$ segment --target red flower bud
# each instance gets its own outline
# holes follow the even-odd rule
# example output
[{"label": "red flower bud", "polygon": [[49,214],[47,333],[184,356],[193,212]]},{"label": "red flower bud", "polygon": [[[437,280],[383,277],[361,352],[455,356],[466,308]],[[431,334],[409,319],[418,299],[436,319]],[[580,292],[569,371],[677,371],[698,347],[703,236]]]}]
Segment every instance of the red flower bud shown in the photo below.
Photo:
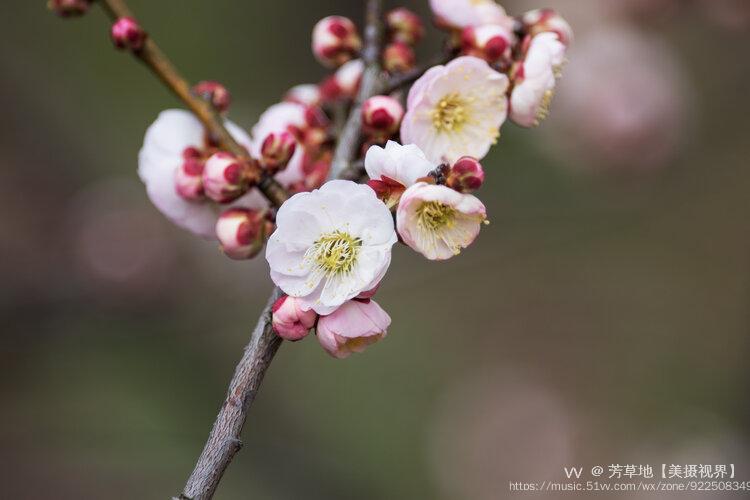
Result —
[{"label": "red flower bud", "polygon": [[137,51],[142,48],[147,36],[145,32],[134,18],[130,17],[121,17],[112,25],[111,32],[111,36],[116,48]]},{"label": "red flower bud", "polygon": [[404,43],[410,45],[414,45],[421,40],[424,35],[424,26],[421,19],[417,14],[406,8],[402,7],[391,10],[387,13],[385,18],[387,30],[392,41]]},{"label": "red flower bud", "polygon": [[354,58],[360,51],[362,43],[355,24],[348,18],[340,16],[329,16],[318,22],[314,28],[312,38],[312,48],[315,56],[322,65],[329,67],[337,67]]},{"label": "red flower bud", "polygon": [[461,36],[462,49],[464,54],[471,55],[482,58],[491,63],[510,59],[512,42],[514,35],[502,26],[496,25],[485,25],[481,26],[470,26],[464,29]]},{"label": "red flower bud", "polygon": [[264,212],[242,208],[233,208],[222,213],[216,222],[216,234],[224,253],[231,258],[237,260],[248,259],[257,255],[263,247],[266,239],[270,232],[269,222],[266,218]]},{"label": "red flower bud", "polygon": [[373,96],[364,102],[362,108],[362,119],[363,125],[366,131],[372,134],[389,136],[395,133],[398,129],[404,114],[404,110],[400,102],[395,99],[388,96]]},{"label": "red flower bud", "polygon": [[411,69],[415,66],[416,58],[414,51],[410,46],[402,42],[395,42],[390,44],[384,49],[383,56],[383,66],[385,70],[391,73],[398,73],[407,71]]},{"label": "red flower bud", "polygon": [[294,136],[287,131],[270,133],[264,140],[261,147],[261,165],[272,175],[284,169],[292,157],[295,151],[297,142]]},{"label": "red flower bud", "polygon": [[231,103],[231,94],[221,83],[214,81],[202,81],[192,87],[192,92],[197,95],[208,101],[221,113],[226,112]]},{"label": "red flower bud", "polygon": [[177,193],[182,197],[189,200],[198,201],[204,199],[204,192],[202,176],[204,169],[204,162],[198,150],[190,147],[183,150],[183,162],[175,172],[175,185]]},{"label": "red flower bud", "polygon": [[446,179],[446,185],[455,190],[463,193],[467,193],[479,189],[484,181],[484,174],[483,167],[477,159],[467,156],[465,156],[458,159],[451,168]]},{"label": "red flower bud", "polygon": [[81,16],[87,12],[91,4],[91,0],[49,0],[47,6],[51,10],[61,17],[68,17]]},{"label": "red flower bud", "polygon": [[354,97],[358,91],[364,69],[364,63],[358,59],[346,63],[339,68],[335,74],[325,79],[320,85],[320,89],[322,97],[325,101],[330,101],[342,99],[350,99]]},{"label": "red flower bud", "polygon": [[229,153],[223,152],[217,152],[206,161],[203,173],[203,185],[206,196],[220,203],[227,203],[236,199],[245,193],[249,189],[251,184],[247,165]]}]

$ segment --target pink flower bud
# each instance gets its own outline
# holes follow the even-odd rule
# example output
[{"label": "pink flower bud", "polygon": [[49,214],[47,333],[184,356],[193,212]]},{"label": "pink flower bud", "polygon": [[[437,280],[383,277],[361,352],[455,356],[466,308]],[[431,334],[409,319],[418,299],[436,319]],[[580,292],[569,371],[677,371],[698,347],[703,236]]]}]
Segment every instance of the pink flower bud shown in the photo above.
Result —
[{"label": "pink flower bud", "polygon": [[321,102],[321,93],[318,85],[312,84],[301,84],[293,87],[285,94],[284,101],[310,106],[318,106]]},{"label": "pink flower bud", "polygon": [[391,10],[387,13],[385,18],[387,30],[392,41],[404,43],[410,45],[414,45],[421,40],[424,35],[424,26],[421,19],[417,14],[406,8],[402,7]]},{"label": "pink flower bud", "polygon": [[402,42],[395,42],[388,45],[383,52],[383,66],[385,70],[391,73],[398,73],[407,71],[413,68],[416,62],[416,56],[413,49],[408,45]]},{"label": "pink flower bud", "polygon": [[137,51],[142,48],[147,36],[145,32],[134,18],[130,17],[121,17],[112,25],[111,32],[111,36],[116,48]]},{"label": "pink flower bud", "polygon": [[559,39],[567,48],[573,40],[573,31],[568,22],[553,9],[546,8],[533,10],[526,13],[521,17],[525,31],[533,37],[538,34],[544,32],[552,32],[557,34]]},{"label": "pink flower bud", "polygon": [[512,42],[514,37],[512,33],[502,26],[498,25],[485,25],[481,26],[470,26],[464,29],[461,36],[462,49],[464,54],[482,58],[491,63],[510,59]]},{"label": "pink flower bud", "polygon": [[248,177],[247,166],[231,154],[224,152],[217,152],[206,161],[203,173],[203,183],[206,196],[220,203],[225,203],[233,201],[245,193],[249,188],[250,183]]},{"label": "pink flower bud", "polygon": [[204,193],[202,176],[204,169],[204,163],[199,150],[188,146],[183,152],[183,161],[179,168],[175,171],[175,185],[177,193],[182,197],[188,200],[197,201],[204,199]]},{"label": "pink flower bud", "polygon": [[261,165],[272,175],[282,170],[286,167],[295,151],[297,142],[294,136],[288,131],[270,133],[264,140],[261,147]]},{"label": "pink flower bud", "polygon": [[300,302],[297,298],[284,295],[275,302],[272,307],[272,323],[274,331],[283,339],[291,341],[298,341],[305,337],[314,326],[318,318],[317,313],[311,309],[307,311],[302,310],[300,306]]},{"label": "pink flower bud", "polygon": [[451,168],[447,176],[446,185],[451,188],[462,193],[468,193],[480,188],[484,180],[484,173],[482,165],[476,158],[465,156],[458,159]]},{"label": "pink flower bud", "polygon": [[270,231],[269,222],[262,211],[243,208],[232,208],[224,212],[219,216],[215,228],[217,237],[225,254],[232,259],[240,260],[252,258],[260,252]]},{"label": "pink flower bud", "polygon": [[91,0],[48,0],[48,8],[61,17],[68,17],[81,16],[87,12],[91,4]]},{"label": "pink flower bud", "polygon": [[342,305],[330,315],[320,317],[318,322],[317,335],[319,342],[330,355],[339,359],[348,357],[353,352],[362,352],[368,346],[384,337],[391,322],[391,317],[373,300],[350,300]]},{"label": "pink flower bud", "polygon": [[358,59],[346,63],[339,68],[334,75],[324,80],[320,85],[321,95],[325,101],[330,101],[342,99],[350,99],[354,97],[358,91],[364,69],[364,63]]},{"label": "pink flower bud", "polygon": [[222,113],[227,111],[231,103],[231,94],[221,83],[214,81],[201,81],[192,88],[193,93],[201,97],[205,100],[210,102],[216,109],[218,111]]},{"label": "pink flower bud", "polygon": [[393,98],[381,95],[371,97],[365,101],[362,107],[362,120],[364,128],[370,133],[389,136],[395,133],[398,129],[404,114],[404,110],[400,102]]},{"label": "pink flower bud", "polygon": [[314,28],[312,38],[312,48],[315,56],[322,65],[329,67],[337,67],[354,58],[361,49],[362,43],[355,24],[348,18],[340,16],[329,16],[319,21]]}]

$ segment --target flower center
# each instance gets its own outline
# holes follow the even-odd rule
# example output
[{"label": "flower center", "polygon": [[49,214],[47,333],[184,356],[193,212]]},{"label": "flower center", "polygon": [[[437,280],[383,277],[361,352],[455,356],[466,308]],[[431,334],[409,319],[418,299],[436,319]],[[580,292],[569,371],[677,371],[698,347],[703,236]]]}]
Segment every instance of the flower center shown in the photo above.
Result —
[{"label": "flower center", "polygon": [[430,201],[422,204],[417,210],[418,224],[422,227],[430,231],[437,231],[445,227],[451,227],[454,222],[456,214],[456,210],[449,206],[435,201]]},{"label": "flower center", "polygon": [[442,98],[432,112],[432,120],[434,128],[439,132],[443,131],[448,132],[459,131],[468,119],[468,111],[467,102],[457,93],[451,93]]},{"label": "flower center", "polygon": [[325,234],[318,239],[310,249],[313,259],[326,276],[349,273],[356,262],[362,242],[360,238],[353,237],[347,233],[338,230],[331,233]]}]

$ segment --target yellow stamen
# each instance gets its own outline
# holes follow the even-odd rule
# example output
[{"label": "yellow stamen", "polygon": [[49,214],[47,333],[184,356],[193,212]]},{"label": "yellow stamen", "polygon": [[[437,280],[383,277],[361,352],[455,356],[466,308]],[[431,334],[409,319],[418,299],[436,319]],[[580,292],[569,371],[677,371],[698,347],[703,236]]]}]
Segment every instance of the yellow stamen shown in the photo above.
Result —
[{"label": "yellow stamen", "polygon": [[351,272],[357,260],[362,242],[360,238],[356,238],[342,231],[337,230],[331,233],[322,235],[308,251],[307,258],[312,258],[317,266],[327,278],[339,274],[345,274]]},{"label": "yellow stamen", "polygon": [[430,231],[437,231],[445,227],[452,227],[455,221],[456,214],[456,210],[449,206],[435,201],[430,201],[422,204],[417,210],[418,224],[423,228]]},{"label": "yellow stamen", "polygon": [[431,118],[436,131],[441,132],[459,132],[463,126],[469,119],[469,115],[468,101],[457,93],[451,93],[442,98],[432,112]]}]

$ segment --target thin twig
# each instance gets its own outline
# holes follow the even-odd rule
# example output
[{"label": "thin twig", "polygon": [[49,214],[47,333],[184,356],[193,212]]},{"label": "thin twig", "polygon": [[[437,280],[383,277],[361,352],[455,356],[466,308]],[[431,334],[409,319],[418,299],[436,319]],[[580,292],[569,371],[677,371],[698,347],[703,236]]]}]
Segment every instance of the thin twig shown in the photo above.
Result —
[{"label": "thin twig", "polygon": [[[211,432],[197,463],[179,499],[186,500],[210,500],[228,466],[241,446],[240,433],[260,384],[281,342],[272,329],[270,307],[282,292],[275,288],[266,308],[261,315],[250,341],[230,383],[226,399],[220,410]],[[382,0],[368,0],[366,22],[364,57],[366,64],[358,99],[358,103],[375,94],[376,86],[380,73],[380,53],[382,34],[382,24],[381,20]],[[342,160],[345,166],[351,162],[359,144],[361,123],[359,106],[355,105],[351,109],[333,156]],[[337,178],[345,169],[335,170],[332,166],[329,178]]]},{"label": "thin twig", "polygon": [[[219,145],[223,149],[244,160],[256,169],[260,180],[257,187],[275,207],[280,207],[289,196],[281,185],[265,173],[249,155],[245,148],[236,141],[226,128],[223,120],[210,103],[194,95],[191,91],[191,87],[187,80],[181,76],[175,67],[149,35],[141,49],[132,53],[141,61],[190,109],[206,128],[210,135]],[[124,0],[102,0],[98,2],[113,21],[123,17],[134,17],[131,11]]]}]

